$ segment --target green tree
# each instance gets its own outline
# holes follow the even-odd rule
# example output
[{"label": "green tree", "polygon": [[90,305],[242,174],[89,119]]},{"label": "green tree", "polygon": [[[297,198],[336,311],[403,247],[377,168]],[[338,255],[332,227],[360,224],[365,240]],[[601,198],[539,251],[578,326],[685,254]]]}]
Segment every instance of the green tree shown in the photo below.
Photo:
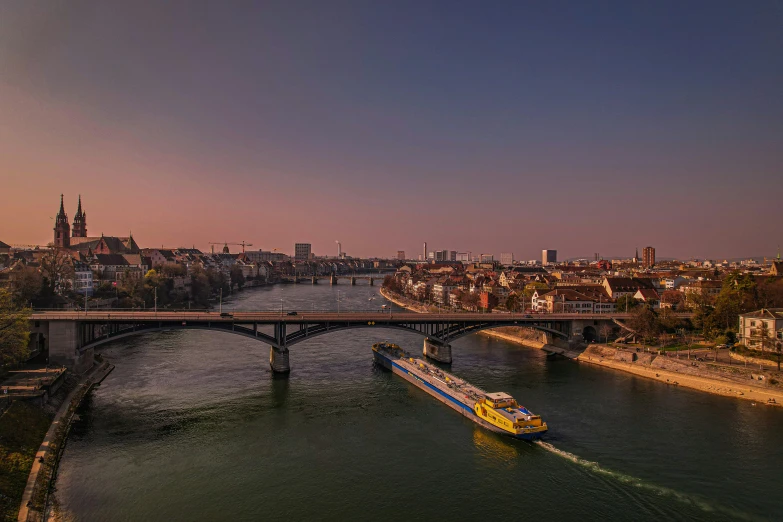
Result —
[{"label": "green tree", "polygon": [[617,298],[616,305],[616,309],[618,313],[632,312],[632,311],[641,306],[641,302],[630,295],[623,295]]},{"label": "green tree", "polygon": [[14,289],[13,296],[15,304],[20,307],[28,306],[32,302],[36,302],[41,296],[43,288],[43,277],[38,269],[33,267],[25,267],[16,274],[16,280],[14,284]]},{"label": "green tree", "polygon": [[520,301],[519,296],[515,293],[510,293],[507,297],[504,304],[505,304],[506,309],[512,312],[517,312],[520,308]]},{"label": "green tree", "polygon": [[236,286],[240,289],[244,286],[245,280],[242,269],[239,265],[235,265],[231,267],[230,274],[230,282],[232,287]]},{"label": "green tree", "polygon": [[208,302],[211,295],[211,288],[209,278],[206,273],[202,268],[197,266],[191,270],[191,300],[198,307],[204,308],[208,306]]},{"label": "green tree", "polygon": [[650,307],[638,307],[632,311],[631,317],[628,321],[628,326],[640,336],[646,339],[657,337],[661,333],[662,329],[660,322],[656,313]]},{"label": "green tree", "polygon": [[532,282],[525,285],[523,292],[523,296],[527,299],[531,299],[536,290],[544,290],[549,288],[549,286],[542,282]]},{"label": "green tree", "polygon": [[29,354],[28,342],[29,344],[30,326],[29,321],[31,309],[20,307],[14,304],[12,296],[7,289],[0,288],[0,369],[5,369],[12,365],[24,361]]}]

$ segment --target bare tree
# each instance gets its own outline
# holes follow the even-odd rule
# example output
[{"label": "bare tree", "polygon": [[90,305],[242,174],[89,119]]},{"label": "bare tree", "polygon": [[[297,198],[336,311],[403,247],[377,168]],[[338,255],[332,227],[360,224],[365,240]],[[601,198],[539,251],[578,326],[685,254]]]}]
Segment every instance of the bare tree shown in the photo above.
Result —
[{"label": "bare tree", "polygon": [[72,261],[69,254],[66,250],[50,245],[50,250],[45,253],[41,259],[41,271],[43,276],[47,278],[52,289],[56,293],[61,293],[70,289],[74,273]]},{"label": "bare tree", "polygon": [[604,338],[604,342],[608,342],[608,337],[612,334],[613,328],[611,324],[604,322],[599,327],[599,336]]}]

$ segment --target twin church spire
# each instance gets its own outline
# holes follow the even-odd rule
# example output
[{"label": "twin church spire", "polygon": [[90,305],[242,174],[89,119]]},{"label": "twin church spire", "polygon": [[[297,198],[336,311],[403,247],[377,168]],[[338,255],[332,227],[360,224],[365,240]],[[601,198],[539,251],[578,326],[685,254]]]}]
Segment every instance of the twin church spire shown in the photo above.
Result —
[{"label": "twin church spire", "polygon": [[79,197],[78,208],[73,222],[72,235],[71,234],[71,228],[68,222],[68,218],[65,212],[63,195],[61,193],[61,201],[60,208],[55,220],[54,235],[54,247],[65,248],[70,248],[70,237],[87,237],[86,218],[86,214],[82,209],[80,195]]}]

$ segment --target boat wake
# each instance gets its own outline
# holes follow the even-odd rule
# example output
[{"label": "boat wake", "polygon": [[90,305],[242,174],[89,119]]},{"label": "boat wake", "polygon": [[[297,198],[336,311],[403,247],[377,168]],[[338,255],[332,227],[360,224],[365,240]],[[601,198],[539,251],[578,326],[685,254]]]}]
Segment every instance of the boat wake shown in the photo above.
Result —
[{"label": "boat wake", "polygon": [[595,462],[584,459],[572,453],[557,448],[548,442],[538,440],[533,442],[545,450],[571,461],[580,466],[600,475],[605,476],[617,481],[655,494],[659,496],[672,498],[678,501],[698,508],[705,512],[725,514],[737,519],[753,521],[764,519],[726,507],[712,504],[698,497],[682,493],[673,489],[646,482],[638,478],[605,468]]}]

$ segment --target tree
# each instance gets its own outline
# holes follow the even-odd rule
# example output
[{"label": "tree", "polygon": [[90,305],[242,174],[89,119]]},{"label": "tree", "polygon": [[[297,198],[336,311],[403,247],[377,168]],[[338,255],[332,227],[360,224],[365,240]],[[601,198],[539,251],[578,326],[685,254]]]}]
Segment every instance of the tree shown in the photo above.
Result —
[{"label": "tree", "polygon": [[244,286],[245,278],[243,274],[242,269],[239,265],[232,265],[230,272],[230,283],[232,287],[236,286],[240,289]]},{"label": "tree", "polygon": [[70,288],[74,273],[73,266],[69,254],[64,250],[50,245],[50,249],[41,257],[41,271],[43,276],[46,277],[51,287],[52,293],[60,294]]},{"label": "tree", "polygon": [[43,278],[40,271],[33,267],[23,267],[16,275],[16,280],[14,284],[14,302],[17,306],[22,307],[26,306],[35,301],[41,296],[43,285]]},{"label": "tree", "polygon": [[608,342],[608,337],[613,334],[613,329],[612,325],[606,322],[602,322],[598,329],[599,336],[603,338],[604,342]]},{"label": "tree", "polygon": [[536,290],[542,290],[550,288],[548,285],[542,282],[532,282],[525,285],[523,292],[523,296],[527,299],[531,299]]},{"label": "tree", "polygon": [[628,321],[628,326],[640,336],[645,339],[656,337],[662,330],[657,314],[653,310],[648,307],[639,307],[632,312],[631,318]]},{"label": "tree", "polygon": [[520,301],[519,296],[515,293],[509,294],[504,303],[507,310],[514,312],[519,311],[520,307]]},{"label": "tree", "polygon": [[211,288],[209,279],[203,268],[196,266],[191,271],[191,297],[193,302],[199,307],[207,307],[211,292]]},{"label": "tree", "polygon": [[683,293],[675,290],[665,290],[661,296],[661,303],[664,304],[671,305],[671,308],[674,309],[680,308],[684,303],[684,297]]},{"label": "tree", "polygon": [[766,321],[761,320],[755,329],[751,329],[751,345],[756,349],[760,349],[763,353],[766,348],[772,348],[774,345],[774,340],[770,333],[770,329]]},{"label": "tree", "polygon": [[641,302],[633,297],[632,295],[623,295],[617,298],[616,305],[616,309],[618,313],[630,312],[637,308],[641,305]]},{"label": "tree", "polygon": [[12,295],[6,289],[0,288],[0,370],[25,360],[29,354],[28,346],[30,333],[29,321],[31,309],[19,307],[13,303]]},{"label": "tree", "polygon": [[478,294],[468,292],[464,292],[461,298],[461,303],[464,308],[470,310],[475,310],[479,304],[480,298]]}]

